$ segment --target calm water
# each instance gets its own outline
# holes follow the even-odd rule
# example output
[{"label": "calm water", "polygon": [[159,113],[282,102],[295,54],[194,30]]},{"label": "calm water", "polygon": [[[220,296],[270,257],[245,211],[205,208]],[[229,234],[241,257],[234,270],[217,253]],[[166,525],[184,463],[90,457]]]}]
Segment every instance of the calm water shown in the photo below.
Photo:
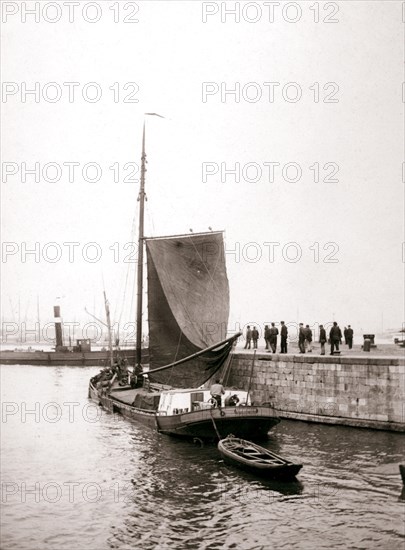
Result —
[{"label": "calm water", "polygon": [[0,368],[3,406],[2,427],[2,549],[34,550],[47,549],[53,550],[154,549],[217,549],[364,548],[403,549],[405,501],[400,498],[402,486],[397,464],[404,461],[404,436],[399,434],[285,421],[275,428],[265,446],[305,465],[297,482],[285,484],[261,481],[238,470],[227,467],[220,460],[215,446],[200,447],[188,442],[174,440],[116,416],[103,412],[87,400],[87,382],[99,368],[3,366]]}]

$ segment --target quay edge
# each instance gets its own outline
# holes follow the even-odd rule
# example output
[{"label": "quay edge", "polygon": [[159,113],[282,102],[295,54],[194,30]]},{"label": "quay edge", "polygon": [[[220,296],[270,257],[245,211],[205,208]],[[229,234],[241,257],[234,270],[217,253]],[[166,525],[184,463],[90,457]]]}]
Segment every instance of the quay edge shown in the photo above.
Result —
[{"label": "quay edge", "polygon": [[[405,432],[405,361],[403,357],[323,356],[309,353],[304,355],[284,354],[270,354],[260,351],[256,356],[251,383],[252,402],[270,402],[276,410],[279,417],[293,420],[385,430],[397,432]],[[234,356],[231,375],[228,384],[245,390],[249,385],[252,360],[252,353],[237,351]]]}]

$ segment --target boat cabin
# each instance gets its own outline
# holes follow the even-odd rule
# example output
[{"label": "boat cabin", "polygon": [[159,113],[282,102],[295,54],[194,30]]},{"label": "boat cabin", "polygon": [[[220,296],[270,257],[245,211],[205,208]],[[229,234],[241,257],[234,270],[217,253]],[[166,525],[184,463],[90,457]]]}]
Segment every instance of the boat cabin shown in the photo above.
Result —
[{"label": "boat cabin", "polygon": [[[212,398],[209,389],[193,389],[184,389],[166,390],[161,393],[157,414],[166,415],[172,415],[198,411],[213,408]],[[225,406],[225,399],[230,396],[237,395],[239,400],[238,406],[250,405],[251,403],[246,391],[236,390],[225,390],[225,393],[222,397],[222,406]]]},{"label": "boat cabin", "polygon": [[76,341],[76,345],[72,346],[56,345],[55,347],[55,351],[58,352],[73,352],[77,353],[84,352],[90,352],[91,350],[91,339],[77,339]]},{"label": "boat cabin", "polygon": [[87,352],[91,351],[91,340],[89,339],[77,339],[76,342],[76,346],[74,346],[73,351],[86,352]]}]

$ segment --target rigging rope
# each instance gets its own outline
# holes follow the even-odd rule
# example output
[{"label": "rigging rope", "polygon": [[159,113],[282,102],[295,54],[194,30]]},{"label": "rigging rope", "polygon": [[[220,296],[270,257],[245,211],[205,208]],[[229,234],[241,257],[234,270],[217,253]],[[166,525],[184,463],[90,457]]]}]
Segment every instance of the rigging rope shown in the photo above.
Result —
[{"label": "rigging rope", "polygon": [[[119,305],[118,297],[122,294],[121,306],[119,310],[118,325],[118,331],[121,332],[122,316],[123,318],[124,312],[130,323],[135,317],[134,309],[135,283],[135,279],[131,282],[131,274],[136,272],[132,268],[133,263],[137,264],[136,262],[126,261],[127,265],[126,271],[121,273],[119,286],[117,294],[117,300],[115,301],[114,316],[114,321],[117,317]],[[132,224],[130,238],[130,243],[135,244],[136,223],[137,211],[136,211],[132,221]],[[129,308],[124,306],[127,304],[128,287],[131,286],[131,300],[129,304]],[[118,255],[118,260],[121,261],[121,253],[122,253],[119,242]],[[129,258],[134,252],[128,252]],[[125,260],[128,256],[124,256]],[[128,335],[132,335],[131,331]]]},{"label": "rigging rope", "polygon": [[231,369],[231,365],[234,357],[234,353],[232,350],[229,355],[229,360],[225,368],[224,377],[223,375],[224,381],[224,385],[226,386],[228,382],[229,376]]}]

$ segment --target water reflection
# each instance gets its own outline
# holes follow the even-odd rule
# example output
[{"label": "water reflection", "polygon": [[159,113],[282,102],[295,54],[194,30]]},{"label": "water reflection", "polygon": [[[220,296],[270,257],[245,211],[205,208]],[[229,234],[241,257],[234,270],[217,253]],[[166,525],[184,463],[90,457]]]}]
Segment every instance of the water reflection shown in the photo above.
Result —
[{"label": "water reflection", "polygon": [[[263,479],[223,463],[215,445],[201,446],[165,436],[115,415],[88,408],[87,385],[89,378],[99,369],[51,367],[11,367],[1,368],[3,402],[15,402],[19,412],[9,416],[2,426],[4,456],[1,464],[3,480],[17,490],[7,496],[4,506],[2,536],[3,548],[23,550],[48,547],[53,550],[84,549],[226,548],[250,549],[271,547],[280,548],[399,548],[403,543],[404,492],[397,464],[403,462],[403,438],[401,434],[284,421],[277,426],[264,446],[277,453],[303,465],[296,481],[289,483]],[[21,395],[29,407],[39,401],[42,412],[50,401],[59,404],[63,414],[58,422],[50,422],[42,414],[29,416],[21,422]],[[57,483],[62,490],[60,499],[52,503],[43,488],[49,482]],[[38,483],[41,489],[38,502],[31,493],[22,501],[21,483],[32,489]],[[73,423],[66,412],[65,402],[77,403]],[[68,482],[77,484],[72,502],[66,489]],[[396,464],[395,476],[388,470]]]},{"label": "water reflection", "polygon": [[304,489],[303,483],[297,478],[295,480],[283,481],[272,479],[261,478],[243,470],[227,465],[221,460],[219,460],[219,465],[224,476],[227,475],[229,484],[234,484],[237,489],[248,484],[251,488],[255,487],[259,490],[268,491],[282,495],[298,495],[302,493]]}]

